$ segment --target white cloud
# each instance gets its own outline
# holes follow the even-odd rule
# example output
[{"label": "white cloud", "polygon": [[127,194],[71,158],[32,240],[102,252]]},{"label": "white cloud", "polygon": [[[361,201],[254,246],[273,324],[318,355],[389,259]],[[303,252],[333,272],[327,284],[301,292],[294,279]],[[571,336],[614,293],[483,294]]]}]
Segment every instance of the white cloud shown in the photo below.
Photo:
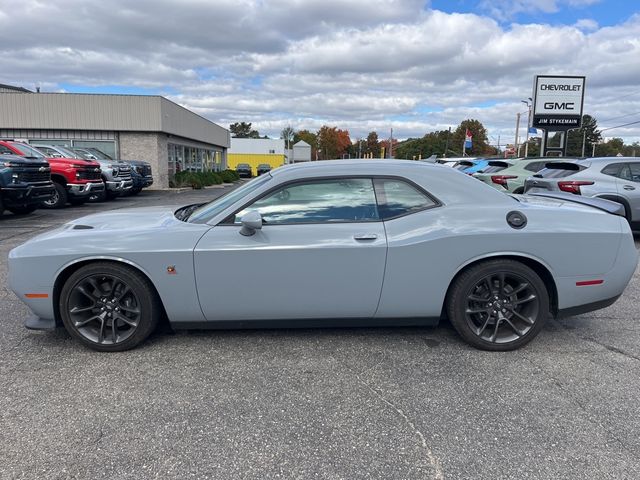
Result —
[{"label": "white cloud", "polygon": [[[419,136],[434,129],[444,129],[470,117],[481,119],[493,137],[514,137],[515,114],[524,108],[520,101],[530,96],[534,74],[583,74],[587,76],[586,112],[605,119],[640,111],[640,61],[640,16],[631,17],[625,24],[601,28],[593,21],[584,19],[572,26],[528,24],[501,25],[490,17],[471,14],[449,14],[428,9],[422,0],[295,0],[220,0],[213,3],[203,0],[143,0],[134,3],[121,0],[105,3],[94,0],[61,0],[54,2],[0,0],[0,11],[12,11],[20,23],[0,14],[2,67],[0,82],[32,86],[39,83],[46,90],[60,90],[60,84],[99,85],[129,85],[171,92],[171,98],[225,126],[236,121],[251,121],[261,132],[276,136],[284,126],[315,129],[326,123],[349,129],[354,138],[375,129],[386,133],[392,126],[398,137]],[[485,2],[513,9],[526,4],[541,11],[554,10],[561,2],[584,3],[591,0],[538,0],[531,2]],[[640,126],[618,131],[628,138],[640,138]]]}]

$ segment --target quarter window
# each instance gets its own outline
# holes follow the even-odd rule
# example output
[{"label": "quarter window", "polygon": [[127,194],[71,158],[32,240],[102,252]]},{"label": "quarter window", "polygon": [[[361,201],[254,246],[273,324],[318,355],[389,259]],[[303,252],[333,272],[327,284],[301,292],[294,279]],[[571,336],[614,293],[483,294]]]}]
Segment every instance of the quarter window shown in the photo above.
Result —
[{"label": "quarter window", "polygon": [[530,171],[535,173],[539,171],[545,167],[545,162],[532,162],[530,163],[524,167],[525,170]]},{"label": "quarter window", "polygon": [[373,185],[371,179],[354,178],[350,179],[322,180],[287,185],[274,191],[263,197],[236,214],[233,223],[239,223],[243,215],[250,211],[259,211],[266,225],[314,223],[367,222],[379,220],[378,210]]},{"label": "quarter window", "polygon": [[614,164],[611,164],[606,166],[606,167],[601,170],[601,173],[612,176],[617,177],[621,175],[619,175],[621,164],[617,163]]},{"label": "quarter window", "polygon": [[382,219],[388,219],[412,213],[433,207],[437,205],[435,201],[419,190],[405,181],[394,179],[374,179],[379,208],[380,215]]},{"label": "quarter window", "polygon": [[631,181],[636,182],[640,182],[640,163],[630,163],[628,164],[630,171]]}]

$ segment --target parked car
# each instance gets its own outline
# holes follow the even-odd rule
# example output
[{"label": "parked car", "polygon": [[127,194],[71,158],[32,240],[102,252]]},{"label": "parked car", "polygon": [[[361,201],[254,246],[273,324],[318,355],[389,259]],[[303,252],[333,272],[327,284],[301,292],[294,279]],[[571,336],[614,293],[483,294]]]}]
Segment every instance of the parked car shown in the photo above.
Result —
[{"label": "parked car", "polygon": [[482,171],[472,174],[473,177],[481,181],[490,185],[492,182],[491,177],[495,175],[495,174],[512,166],[515,164],[516,160],[512,159],[503,159],[501,160],[492,160],[488,162],[488,164]]},{"label": "parked car", "polygon": [[624,208],[624,214],[628,221],[635,228],[640,226],[640,159],[633,157],[603,157],[550,163],[543,169],[534,175],[526,179],[524,192],[537,192],[560,191],[582,196],[603,198],[621,204]]},{"label": "parked car", "polygon": [[143,189],[152,185],[153,181],[152,168],[149,162],[137,160],[122,160],[131,166],[131,173],[133,184],[130,194],[135,195],[139,194]]},{"label": "parked car", "polygon": [[458,165],[460,161],[468,161],[475,160],[475,157],[454,157],[448,158],[442,157],[444,158],[438,158],[436,161],[438,164],[449,167],[454,167]]},{"label": "parked car", "polygon": [[131,166],[124,162],[111,159],[111,158],[99,150],[91,148],[75,148],[71,149],[86,159],[97,161],[101,167],[103,180],[106,188],[104,195],[97,196],[94,200],[101,201],[107,198],[111,199],[128,193],[133,187],[133,182],[131,172]]},{"label": "parked car", "polygon": [[51,172],[51,177],[55,191],[50,198],[42,202],[42,208],[62,208],[68,203],[79,205],[85,203],[92,193],[97,193],[104,190],[104,186],[100,178],[100,166],[97,162],[81,160],[58,154],[49,156],[49,153],[22,142],[8,141],[0,141],[0,145],[12,151],[14,155],[35,159],[40,159],[48,162]]},{"label": "parked car", "polygon": [[9,286],[35,314],[25,324],[32,329],[53,329],[59,320],[74,338],[97,351],[117,351],[132,348],[145,340],[165,314],[174,328],[235,328],[278,325],[398,325],[435,324],[446,315],[464,340],[476,347],[489,350],[510,350],[525,345],[539,333],[549,315],[560,316],[590,311],[612,304],[622,293],[636,269],[638,255],[629,226],[621,220],[622,206],[605,200],[551,192],[536,196],[508,196],[456,171],[427,163],[389,160],[349,160],[290,165],[258,177],[210,203],[171,207],[152,207],[112,211],[75,219],[58,229],[41,234],[9,252]]},{"label": "parked car", "polygon": [[540,158],[527,158],[519,160],[509,167],[502,170],[496,171],[490,177],[491,183],[486,182],[493,187],[500,191],[518,194],[524,193],[524,183],[527,178],[544,168],[546,164],[564,160],[546,157]]},{"label": "parked car", "polygon": [[474,160],[463,160],[458,163],[454,168],[460,170],[469,175],[480,172],[488,166],[489,160],[487,159],[478,159]]},{"label": "parked car", "polygon": [[257,173],[258,176],[271,171],[271,165],[267,164],[259,164],[256,169]]},{"label": "parked car", "polygon": [[246,163],[241,163],[236,166],[236,171],[240,178],[251,178],[252,176],[252,169],[250,165]]},{"label": "parked car", "polygon": [[36,158],[27,158],[9,153],[11,150],[0,144],[0,216],[6,209],[15,214],[25,214],[33,212],[41,202],[51,199],[55,191],[51,178],[49,165],[44,159]]}]

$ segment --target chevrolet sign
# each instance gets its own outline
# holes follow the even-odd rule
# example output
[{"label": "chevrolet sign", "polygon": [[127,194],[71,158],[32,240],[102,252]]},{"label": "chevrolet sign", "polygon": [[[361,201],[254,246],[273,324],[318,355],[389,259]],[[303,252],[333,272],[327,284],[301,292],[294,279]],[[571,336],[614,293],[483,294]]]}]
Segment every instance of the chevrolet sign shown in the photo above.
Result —
[{"label": "chevrolet sign", "polygon": [[584,96],[585,76],[550,76],[540,75],[535,77],[533,109],[531,126],[550,131],[566,130],[581,127]]}]

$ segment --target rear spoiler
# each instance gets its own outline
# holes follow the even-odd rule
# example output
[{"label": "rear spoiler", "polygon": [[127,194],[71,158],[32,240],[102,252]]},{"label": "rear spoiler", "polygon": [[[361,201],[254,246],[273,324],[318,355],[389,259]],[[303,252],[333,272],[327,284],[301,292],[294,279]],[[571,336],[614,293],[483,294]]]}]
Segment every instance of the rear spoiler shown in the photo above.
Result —
[{"label": "rear spoiler", "polygon": [[608,213],[620,216],[625,217],[625,209],[623,205],[619,203],[601,198],[587,197],[569,193],[559,192],[537,192],[535,193],[528,193],[525,195],[540,197],[554,198],[555,199],[564,200],[583,205],[589,206]]},{"label": "rear spoiler", "polygon": [[507,168],[513,165],[512,163],[504,161],[489,161],[488,164],[490,166],[496,166],[503,167]]}]

